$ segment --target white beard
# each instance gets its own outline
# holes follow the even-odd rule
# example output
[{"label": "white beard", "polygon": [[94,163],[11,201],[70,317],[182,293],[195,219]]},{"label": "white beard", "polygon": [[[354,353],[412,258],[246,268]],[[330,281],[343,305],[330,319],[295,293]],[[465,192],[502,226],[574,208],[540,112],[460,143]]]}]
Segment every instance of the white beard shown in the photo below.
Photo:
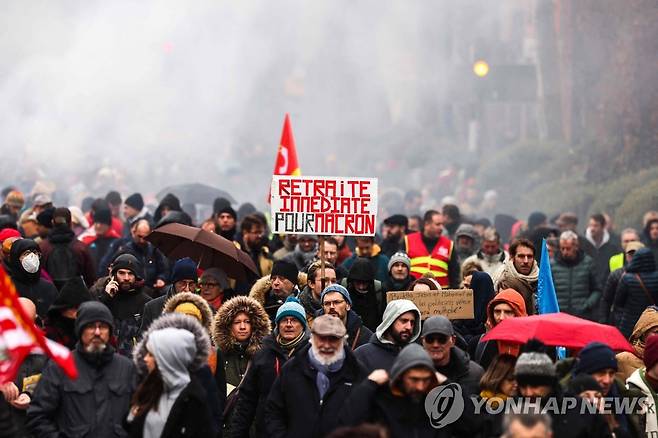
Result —
[{"label": "white beard", "polygon": [[323,365],[328,366],[344,358],[345,354],[344,352],[343,345],[331,356],[327,357],[328,356],[322,354],[319,350],[314,344],[311,337],[310,342],[312,346],[313,355],[317,361]]}]

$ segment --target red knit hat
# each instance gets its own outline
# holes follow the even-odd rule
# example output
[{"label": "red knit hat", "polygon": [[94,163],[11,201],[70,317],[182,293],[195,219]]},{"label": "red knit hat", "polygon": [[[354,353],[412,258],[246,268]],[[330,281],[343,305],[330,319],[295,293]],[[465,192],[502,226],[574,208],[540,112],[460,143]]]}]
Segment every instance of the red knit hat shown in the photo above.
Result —
[{"label": "red knit hat", "polygon": [[658,361],[658,335],[654,334],[655,335],[650,335],[646,341],[643,360],[647,370],[650,370]]},{"label": "red knit hat", "polygon": [[20,239],[21,235],[20,232],[15,229],[11,228],[7,228],[0,230],[0,243],[10,237],[19,237]]}]

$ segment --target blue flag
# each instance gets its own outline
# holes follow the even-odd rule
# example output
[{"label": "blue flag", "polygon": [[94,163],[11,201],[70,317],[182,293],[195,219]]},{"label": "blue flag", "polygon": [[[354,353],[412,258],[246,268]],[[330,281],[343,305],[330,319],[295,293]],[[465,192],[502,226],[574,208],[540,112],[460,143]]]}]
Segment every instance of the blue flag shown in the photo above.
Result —
[{"label": "blue flag", "polygon": [[545,239],[542,240],[541,256],[541,260],[539,269],[537,293],[538,307],[539,314],[555,313],[559,312],[559,308],[552,276],[549,256]]}]

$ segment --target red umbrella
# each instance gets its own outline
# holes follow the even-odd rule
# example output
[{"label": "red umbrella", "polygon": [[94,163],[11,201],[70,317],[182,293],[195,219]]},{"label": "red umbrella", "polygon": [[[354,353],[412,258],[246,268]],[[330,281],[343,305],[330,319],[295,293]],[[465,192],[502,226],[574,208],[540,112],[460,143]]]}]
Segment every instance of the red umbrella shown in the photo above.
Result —
[{"label": "red umbrella", "polygon": [[505,319],[491,330],[483,337],[482,341],[497,340],[522,344],[533,338],[537,338],[547,345],[552,346],[561,346],[573,349],[579,349],[594,341],[602,342],[615,351],[624,351],[635,352],[631,345],[616,327],[597,323],[564,313],[547,314]]},{"label": "red umbrella", "polygon": [[240,280],[246,279],[249,272],[257,275],[258,271],[253,261],[247,254],[240,250],[230,241],[217,234],[206,231],[202,229],[177,223],[172,223],[156,228],[145,238],[170,258],[174,259],[189,257],[198,263],[199,268],[204,269],[215,267],[222,268],[228,276]]}]

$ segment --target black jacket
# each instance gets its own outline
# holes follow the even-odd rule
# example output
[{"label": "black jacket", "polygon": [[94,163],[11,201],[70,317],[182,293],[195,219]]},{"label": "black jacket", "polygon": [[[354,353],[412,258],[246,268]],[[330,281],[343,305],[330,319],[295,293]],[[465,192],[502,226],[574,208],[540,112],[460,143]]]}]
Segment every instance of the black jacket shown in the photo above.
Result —
[{"label": "black jacket", "polygon": [[83,277],[85,284],[89,287],[96,281],[96,266],[88,247],[83,243],[75,238],[75,234],[68,226],[62,225],[56,225],[50,232],[47,239],[42,240],[39,245],[42,253],[42,266],[48,267],[48,258],[53,251],[56,245],[67,245],[73,253],[77,269],[77,275]]},{"label": "black jacket", "polygon": [[[201,383],[191,374],[191,381],[183,390],[175,401],[170,411],[160,438],[196,437],[203,438],[213,436],[210,414],[206,404],[207,400],[205,390]],[[130,425],[130,431],[129,436],[135,438],[141,438],[143,435],[144,424],[146,415],[142,415],[134,420]]]},{"label": "black jacket", "polygon": [[139,331],[142,333],[147,330],[151,323],[161,315],[163,311],[165,302],[174,295],[176,294],[173,283],[163,288],[163,295],[146,302],[141,317],[141,325]]},{"label": "black jacket", "polygon": [[388,371],[393,363],[398,354],[403,347],[390,343],[383,343],[377,338],[376,334],[373,334],[368,343],[356,349],[354,353],[359,361],[360,361],[369,373],[377,369],[384,369]]},{"label": "black jacket", "polygon": [[615,298],[615,312],[619,314],[618,327],[627,339],[631,334],[635,324],[647,306],[658,304],[658,273],[656,270],[656,263],[653,254],[649,248],[640,248],[634,255],[619,283]]},{"label": "black jacket", "polygon": [[27,412],[27,426],[34,436],[41,438],[78,437],[87,437],[92,438],[128,436],[122,425],[128,413],[130,400],[135,387],[135,368],[130,360],[114,353],[112,347],[108,348],[99,361],[93,359],[83,352],[79,343],[73,355],[79,375],[76,380],[70,380],[53,360],[45,368]]},{"label": "black jacket", "polygon": [[354,386],[366,377],[366,373],[348,347],[344,347],[345,355],[344,363],[340,370],[330,376],[330,386],[321,400],[316,383],[317,370],[312,366],[308,356],[311,346],[309,344],[284,366],[270,393],[267,403],[265,417],[269,437],[320,437],[325,436],[338,427],[339,419],[339,412]]},{"label": "black jacket", "polygon": [[115,320],[115,329],[114,333],[117,339],[118,353],[130,357],[134,346],[139,338],[142,315],[145,305],[152,299],[140,288],[125,292],[120,291],[113,297],[106,293],[100,295],[99,300],[109,308]]},{"label": "black jacket", "polygon": [[[255,419],[256,437],[267,437],[265,426],[265,407],[267,399],[274,382],[279,375],[283,366],[289,358],[287,353],[276,341],[274,335],[269,335],[263,339],[263,345],[253,358],[249,369],[244,378],[228,430],[227,437],[243,438],[249,435],[249,430]],[[293,357],[303,350],[307,342],[307,340],[292,353]]]},{"label": "black jacket", "polygon": [[480,379],[485,372],[482,367],[470,359],[468,353],[456,347],[451,348],[450,360],[447,366],[443,367],[436,367],[437,370],[444,375],[451,381],[460,384],[465,395],[475,395],[480,393]]},{"label": "black jacket", "polygon": [[34,273],[29,273],[25,271],[19,259],[22,254],[27,251],[39,251],[39,247],[32,239],[19,239],[13,243],[11,250],[8,264],[10,268],[10,275],[16,287],[18,294],[22,297],[28,298],[35,304],[37,313],[42,319],[46,317],[47,312],[57,295],[58,291],[54,285],[41,278],[40,268]]}]

